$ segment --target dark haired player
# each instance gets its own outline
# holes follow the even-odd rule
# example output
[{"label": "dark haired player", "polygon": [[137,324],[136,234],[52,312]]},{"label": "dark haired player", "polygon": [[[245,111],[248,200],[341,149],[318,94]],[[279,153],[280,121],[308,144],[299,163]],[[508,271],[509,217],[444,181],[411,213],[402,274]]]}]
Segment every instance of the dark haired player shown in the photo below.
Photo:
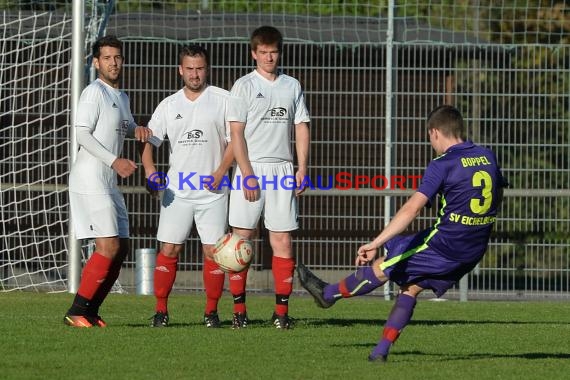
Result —
[{"label": "dark haired player", "polygon": [[87,262],[83,270],[79,288],[72,305],[64,317],[64,324],[75,327],[103,327],[107,325],[98,314],[101,305],[118,277],[123,262],[129,250],[129,227],[127,210],[123,196],[117,186],[117,174],[123,178],[132,175],[137,167],[133,161],[121,157],[125,136],[134,134],[137,140],[144,142],[153,134],[148,128],[136,126],[130,108],[128,95],[119,89],[119,82],[124,60],[121,41],[113,36],[105,36],[97,40],[93,46],[93,63],[98,72],[98,78],[83,90],[79,100],[75,128],[78,143],[80,147],[70,173],[69,182],[70,209],[77,239],[95,239],[95,251]]},{"label": "dark haired player", "polygon": [[[179,55],[179,74],[184,84],[183,88],[166,98],[157,106],[148,125],[153,132],[153,145],[160,146],[167,135],[170,141],[169,172],[170,181],[162,198],[157,238],[161,243],[154,272],[154,294],[156,298],[155,313],[151,323],[152,327],[167,327],[169,322],[168,299],[176,278],[178,258],[195,222],[203,250],[203,276],[206,298],[204,322],[207,327],[217,328],[222,326],[216,309],[223,292],[225,274],[212,259],[215,242],[227,231],[227,220],[228,189],[220,184],[234,160],[229,139],[229,125],[225,118],[229,92],[221,88],[209,85],[207,81],[210,67],[208,51],[200,45],[192,44],[181,48]],[[147,178],[156,172],[151,144],[147,143],[141,156]],[[212,182],[206,190],[200,182],[200,176],[211,176]]]},{"label": "dark haired player", "polygon": [[[505,183],[493,152],[462,139],[464,128],[463,118],[458,110],[446,105],[433,110],[426,121],[431,145],[438,156],[430,162],[422,178],[422,182],[417,192],[413,194],[376,238],[358,249],[356,263],[359,267],[356,272],[337,283],[329,285],[319,279],[302,264],[298,266],[299,279],[321,308],[329,308],[339,299],[367,294],[390,280],[400,285],[400,292],[385,325],[381,339],[369,356],[370,361],[386,361],[391,346],[411,319],[416,303],[416,297],[425,289],[431,289],[438,298],[467,273],[472,270],[485,254]],[[415,219],[426,205],[435,199],[438,194],[440,198],[440,207],[436,223],[430,228],[411,236],[399,236]],[[374,260],[378,249],[384,245],[388,255]]]}]

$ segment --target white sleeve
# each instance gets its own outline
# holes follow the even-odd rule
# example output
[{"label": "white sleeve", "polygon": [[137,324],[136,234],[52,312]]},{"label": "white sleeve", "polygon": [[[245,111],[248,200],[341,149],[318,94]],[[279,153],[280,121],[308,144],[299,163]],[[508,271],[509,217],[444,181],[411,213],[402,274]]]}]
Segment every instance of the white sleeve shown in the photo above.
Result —
[{"label": "white sleeve", "polygon": [[165,112],[164,108],[166,107],[164,100],[156,108],[147,125],[148,128],[151,129],[153,136],[149,139],[149,143],[158,148],[162,143],[167,133],[166,128],[166,124],[163,115]]},{"label": "white sleeve", "polygon": [[309,112],[306,105],[304,94],[301,88],[300,84],[299,84],[296,91],[295,109],[294,124],[296,125],[302,122],[306,122],[306,123],[310,122]]},{"label": "white sleeve", "polygon": [[135,130],[138,126],[136,122],[135,123],[134,118],[131,118],[126,136],[130,137],[131,138],[135,137]]},{"label": "white sleeve", "polygon": [[228,95],[225,100],[224,105],[224,115],[225,135],[225,139],[226,143],[230,143],[231,141],[231,132],[230,123],[227,117],[228,113],[228,109],[230,100]]},{"label": "white sleeve", "polygon": [[89,153],[103,162],[110,167],[116,159],[117,157],[103,146],[91,133],[90,128],[81,126],[75,126],[76,134],[76,139],[79,145],[89,152]]},{"label": "white sleeve", "polygon": [[94,98],[96,95],[92,89],[88,87],[90,91],[84,90],[80,98],[77,108],[76,119],[74,125],[77,127],[84,127],[90,132],[94,131],[99,117],[100,111],[98,101]]},{"label": "white sleeve", "polygon": [[225,139],[227,143],[230,143],[231,141],[231,130],[229,121],[226,120],[225,123]]},{"label": "white sleeve", "polygon": [[226,119],[231,122],[231,121],[240,122],[244,123],[247,122],[247,115],[248,107],[246,99],[247,99],[247,95],[246,90],[243,85],[243,81],[237,81],[234,85],[230,92],[230,96],[228,100]]}]

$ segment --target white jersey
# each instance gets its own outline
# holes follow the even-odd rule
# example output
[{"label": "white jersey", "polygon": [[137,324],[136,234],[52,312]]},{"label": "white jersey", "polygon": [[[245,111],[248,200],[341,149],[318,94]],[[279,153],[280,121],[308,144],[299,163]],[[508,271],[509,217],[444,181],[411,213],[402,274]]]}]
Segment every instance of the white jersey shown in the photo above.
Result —
[{"label": "white jersey", "polygon": [[219,191],[212,192],[204,188],[204,183],[209,182],[208,178],[221,164],[223,155],[229,140],[229,125],[226,121],[226,109],[229,97],[229,91],[213,86],[207,86],[197,99],[193,101],[189,100],[182,89],[166,98],[160,103],[154,112],[147,126],[153,131],[153,138],[163,140],[167,135],[170,143],[169,170],[167,174],[169,181],[168,188],[173,191],[176,196],[194,201],[199,204],[209,203],[226,195],[229,187],[229,179]]},{"label": "white jersey", "polygon": [[244,134],[247,143],[248,155],[251,162],[269,162],[292,161],[293,157],[291,150],[292,125],[310,121],[309,115],[300,83],[295,79],[287,75],[279,74],[275,81],[269,81],[255,70],[237,80],[231,90],[231,99],[228,112],[228,120],[246,123]]},{"label": "white jersey", "polygon": [[98,78],[84,89],[79,99],[75,123],[75,129],[86,128],[101,145],[106,157],[96,157],[81,146],[71,170],[69,180],[69,191],[84,194],[110,194],[117,186],[117,174],[111,167],[114,160],[121,155],[126,134],[131,135],[136,126],[130,108],[128,96],[123,92],[110,86]]}]

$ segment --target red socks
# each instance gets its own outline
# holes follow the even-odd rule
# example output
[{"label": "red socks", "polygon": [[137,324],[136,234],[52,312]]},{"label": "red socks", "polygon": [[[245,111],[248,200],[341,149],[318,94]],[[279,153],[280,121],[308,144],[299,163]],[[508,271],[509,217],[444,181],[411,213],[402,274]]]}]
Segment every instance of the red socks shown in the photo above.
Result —
[{"label": "red socks", "polygon": [[107,276],[112,263],[112,260],[96,252],[95,251],[87,262],[83,270],[78,294],[88,300],[92,300],[95,294],[104,282]]},{"label": "red socks", "polygon": [[230,273],[229,275],[230,291],[233,297],[234,302],[233,313],[246,313],[246,285],[248,269],[247,269],[239,273]]},{"label": "red socks", "polygon": [[[288,305],[289,297],[292,292],[295,262],[293,258],[274,257],[272,259],[272,271],[274,276],[276,300],[275,313],[279,315],[284,315],[288,313]],[[171,258],[159,253],[156,260],[156,266],[154,272],[154,291],[156,299],[156,311],[166,313],[168,298],[175,281],[178,258]],[[217,311],[218,302],[222,295],[225,275],[213,260],[204,259],[203,278],[206,294],[206,299],[205,315]],[[234,300],[233,313],[246,313],[246,285],[248,269],[239,273],[230,273],[229,278],[229,287]]]},{"label": "red socks", "polygon": [[293,258],[285,258],[273,256],[272,261],[272,271],[274,279],[276,300],[275,313],[279,315],[284,315],[288,313],[288,305],[289,297],[292,292],[295,261]]},{"label": "red socks", "polygon": [[206,299],[205,314],[210,314],[217,311],[218,302],[222,295],[225,278],[225,274],[214,261],[206,258],[204,258],[203,275],[203,279],[206,295]]},{"label": "red socks", "polygon": [[125,258],[127,255],[128,249],[118,253],[110,265],[108,273],[105,280],[98,289],[94,295],[91,304],[91,310],[93,314],[97,315],[99,312],[99,308],[111,290],[114,284],[118,278]]},{"label": "red socks", "polygon": [[156,259],[156,266],[154,272],[154,292],[156,299],[156,312],[167,313],[168,309],[167,307],[168,297],[172,289],[175,282],[178,258],[176,257],[168,257],[159,252]]}]

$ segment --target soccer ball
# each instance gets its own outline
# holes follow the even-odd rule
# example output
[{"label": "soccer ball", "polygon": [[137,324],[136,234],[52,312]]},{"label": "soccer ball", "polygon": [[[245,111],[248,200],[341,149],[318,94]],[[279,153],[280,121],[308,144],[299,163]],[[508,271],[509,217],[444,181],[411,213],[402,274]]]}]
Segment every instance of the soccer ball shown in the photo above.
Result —
[{"label": "soccer ball", "polygon": [[224,272],[231,273],[229,272],[237,273],[243,271],[249,266],[254,254],[253,251],[253,247],[250,241],[232,233],[229,233],[219,238],[215,245],[213,255],[214,260]]}]

